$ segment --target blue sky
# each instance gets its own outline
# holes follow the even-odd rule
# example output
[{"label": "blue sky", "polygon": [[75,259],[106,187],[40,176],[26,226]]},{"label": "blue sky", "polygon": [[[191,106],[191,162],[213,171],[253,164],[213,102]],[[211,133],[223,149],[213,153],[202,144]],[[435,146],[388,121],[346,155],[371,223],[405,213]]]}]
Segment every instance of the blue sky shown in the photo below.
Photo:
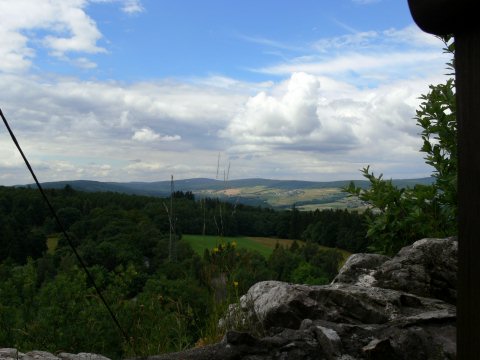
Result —
[{"label": "blue sky", "polygon": [[[428,176],[432,170],[423,163],[417,127],[413,118],[420,94],[427,92],[429,84],[445,81],[445,57],[439,40],[420,31],[411,20],[406,0],[310,0],[174,1],[150,0],[0,0],[0,106],[11,123],[42,181],[85,179],[105,181],[151,181],[168,179],[172,173],[176,178],[216,177],[218,153],[223,167],[230,167],[230,178],[256,177],[324,181],[360,177],[359,169],[369,164],[387,177],[404,178]],[[0,184],[10,185],[31,182],[19,156],[4,131],[0,131]]]}]

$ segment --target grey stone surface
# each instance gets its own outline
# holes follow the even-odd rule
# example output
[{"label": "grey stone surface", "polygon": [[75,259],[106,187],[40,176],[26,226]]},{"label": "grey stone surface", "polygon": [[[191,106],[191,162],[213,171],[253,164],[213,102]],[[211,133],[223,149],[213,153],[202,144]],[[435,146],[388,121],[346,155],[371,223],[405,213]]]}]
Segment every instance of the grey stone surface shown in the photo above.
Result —
[{"label": "grey stone surface", "polygon": [[96,354],[88,353],[82,353],[74,354],[63,352],[56,355],[45,351],[32,351],[25,353],[20,352],[16,349],[8,348],[0,348],[0,360],[111,360],[104,356]]},{"label": "grey stone surface", "polygon": [[351,324],[381,324],[402,317],[412,316],[431,311],[442,311],[455,314],[455,307],[441,300],[425,298],[395,290],[344,284],[338,284],[318,286],[299,285],[275,281],[266,281],[255,284],[241,300],[252,304],[244,316],[256,316],[265,328],[277,327],[297,329],[304,319],[320,319],[335,322]]},{"label": "grey stone surface", "polygon": [[375,280],[373,275],[378,267],[390,259],[389,257],[383,255],[375,254],[357,253],[359,254],[352,254],[347,260],[335,278],[332,283],[342,283],[363,286],[371,286]]},{"label": "grey stone surface", "polygon": [[421,296],[441,299],[455,305],[457,296],[456,286],[457,284],[457,259],[458,243],[455,238],[446,238],[444,239],[423,239],[416,242],[413,245],[402,248],[396,256],[382,264],[377,270],[374,275],[375,279],[374,286],[393,289],[400,290]]}]

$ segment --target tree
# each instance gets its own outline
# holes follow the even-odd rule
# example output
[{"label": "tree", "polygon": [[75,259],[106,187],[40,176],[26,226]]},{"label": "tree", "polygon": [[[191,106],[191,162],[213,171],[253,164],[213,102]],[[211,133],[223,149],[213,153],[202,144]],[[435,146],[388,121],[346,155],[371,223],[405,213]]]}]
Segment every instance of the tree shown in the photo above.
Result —
[{"label": "tree", "polygon": [[[376,210],[369,218],[369,225],[367,236],[371,238],[372,242],[371,250],[388,254],[392,254],[396,252],[402,247],[410,244],[423,237],[441,237],[455,235],[457,231],[457,130],[455,96],[455,78],[450,78],[444,84],[431,85],[429,93],[421,96],[421,103],[415,117],[418,126],[422,128],[421,135],[423,142],[420,151],[424,153],[426,162],[434,168],[433,175],[435,181],[431,186],[417,185],[413,188],[398,188],[394,186],[391,180],[384,180],[381,173],[377,178],[368,166],[362,170],[362,174],[370,181],[370,188],[365,191],[351,183],[345,190],[350,193],[371,204]],[[453,55],[455,47],[452,36],[442,38],[445,45],[444,51]],[[454,71],[454,61],[447,63],[447,68]]]}]

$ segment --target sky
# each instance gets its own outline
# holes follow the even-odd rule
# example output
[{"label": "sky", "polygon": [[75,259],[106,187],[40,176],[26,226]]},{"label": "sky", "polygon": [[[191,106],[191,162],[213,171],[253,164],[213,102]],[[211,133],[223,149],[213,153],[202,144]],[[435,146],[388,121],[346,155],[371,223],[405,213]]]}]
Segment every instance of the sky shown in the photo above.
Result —
[{"label": "sky", "polygon": [[[0,106],[41,182],[78,179],[104,181],[156,181],[202,177],[228,179],[259,178],[321,181],[361,179],[360,169],[368,165],[377,174],[383,173],[385,178],[413,178],[430,176],[432,169],[424,163],[418,127],[414,118],[420,95],[428,92],[428,85],[445,81],[447,56],[440,40],[419,30],[411,18],[406,0],[60,0],[0,0]],[[33,182],[19,154],[2,124],[0,128],[0,185],[24,184]]]}]

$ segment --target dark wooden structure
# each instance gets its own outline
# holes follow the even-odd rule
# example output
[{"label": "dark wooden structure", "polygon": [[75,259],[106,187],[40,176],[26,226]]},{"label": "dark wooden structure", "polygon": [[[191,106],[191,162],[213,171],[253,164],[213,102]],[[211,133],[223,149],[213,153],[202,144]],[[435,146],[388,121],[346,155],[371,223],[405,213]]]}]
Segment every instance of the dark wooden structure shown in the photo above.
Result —
[{"label": "dark wooden structure", "polygon": [[458,136],[458,176],[459,236],[457,323],[457,358],[467,360],[480,359],[480,167],[480,17],[478,12],[474,11],[474,0],[408,0],[410,10],[415,21],[422,30],[437,35],[453,34],[455,38],[455,56]]}]

